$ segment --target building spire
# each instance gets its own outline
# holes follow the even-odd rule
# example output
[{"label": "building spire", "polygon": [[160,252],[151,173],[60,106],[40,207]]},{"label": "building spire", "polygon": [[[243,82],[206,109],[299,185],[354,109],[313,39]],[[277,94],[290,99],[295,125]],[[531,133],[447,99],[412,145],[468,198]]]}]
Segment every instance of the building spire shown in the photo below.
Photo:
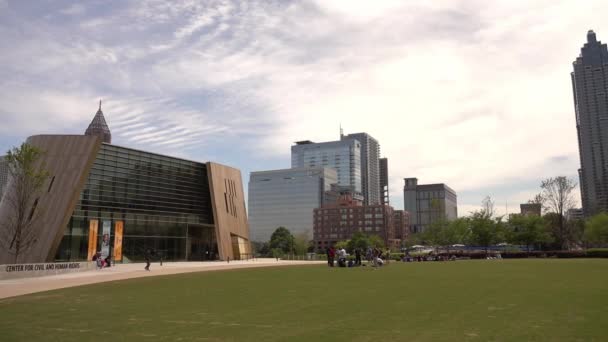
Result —
[{"label": "building spire", "polygon": [[103,113],[101,109],[102,102],[100,98],[99,103],[99,108],[93,119],[88,127],[85,132],[85,135],[90,135],[97,136],[101,137],[103,143],[111,143],[111,133],[107,124]]}]

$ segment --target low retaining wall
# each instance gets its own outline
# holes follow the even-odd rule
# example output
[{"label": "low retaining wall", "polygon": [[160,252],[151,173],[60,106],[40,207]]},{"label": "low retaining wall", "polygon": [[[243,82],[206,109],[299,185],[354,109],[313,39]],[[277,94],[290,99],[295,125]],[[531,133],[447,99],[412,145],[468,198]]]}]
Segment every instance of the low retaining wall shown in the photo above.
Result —
[{"label": "low retaining wall", "polygon": [[19,264],[0,265],[0,280],[9,279],[13,279],[31,277],[37,277],[61,274],[80,272],[95,269],[95,262],[60,262],[58,263],[41,263]]}]

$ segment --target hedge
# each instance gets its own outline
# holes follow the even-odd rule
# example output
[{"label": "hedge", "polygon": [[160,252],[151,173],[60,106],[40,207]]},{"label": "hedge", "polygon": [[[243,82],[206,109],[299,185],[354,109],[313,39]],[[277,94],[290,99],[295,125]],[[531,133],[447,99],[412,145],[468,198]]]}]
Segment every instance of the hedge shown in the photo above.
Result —
[{"label": "hedge", "polygon": [[[593,248],[593,249],[573,251],[564,250],[550,251],[532,251],[528,252],[524,251],[516,251],[500,252],[501,257],[505,259],[532,258],[608,258],[608,248]],[[441,256],[447,258],[454,256],[458,258],[485,259],[489,256],[497,256],[499,252],[488,251],[488,253],[481,251],[455,251],[450,253],[426,254],[419,254],[423,257],[430,256]],[[390,259],[396,261],[400,261],[404,253],[390,253]],[[326,260],[326,256],[317,254],[317,260]],[[349,255],[346,259],[351,260],[355,259],[354,255]],[[409,257],[417,258],[418,254],[411,253]],[[361,255],[364,262],[366,259],[365,255]]]},{"label": "hedge", "polygon": [[589,249],[585,252],[587,252],[587,257],[596,258],[608,258],[608,248],[592,248],[594,249]]},{"label": "hedge", "polygon": [[608,258],[608,249],[590,249],[588,250],[570,251],[566,250],[550,251],[533,251],[527,252],[523,251],[495,252],[489,251],[487,254],[483,251],[460,251],[452,253],[442,253],[434,254],[433,256],[451,257],[453,255],[459,258],[464,257],[472,259],[484,259],[489,256],[491,257],[499,255],[505,259],[528,258]]}]

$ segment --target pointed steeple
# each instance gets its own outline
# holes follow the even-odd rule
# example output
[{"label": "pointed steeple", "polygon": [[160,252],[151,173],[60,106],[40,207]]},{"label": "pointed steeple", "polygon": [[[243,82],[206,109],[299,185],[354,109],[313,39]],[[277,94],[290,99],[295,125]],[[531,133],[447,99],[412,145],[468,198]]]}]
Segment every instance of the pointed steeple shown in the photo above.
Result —
[{"label": "pointed steeple", "polygon": [[101,109],[101,99],[99,102],[99,108],[94,117],[92,121],[86,130],[84,135],[95,136],[100,136],[103,142],[110,144],[111,142],[111,133],[107,124],[105,118]]}]

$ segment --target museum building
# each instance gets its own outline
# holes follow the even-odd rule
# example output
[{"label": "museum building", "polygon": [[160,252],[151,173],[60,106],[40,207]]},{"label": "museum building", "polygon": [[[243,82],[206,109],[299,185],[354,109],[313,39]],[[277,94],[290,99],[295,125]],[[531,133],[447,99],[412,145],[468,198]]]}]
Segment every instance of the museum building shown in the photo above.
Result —
[{"label": "museum building", "polygon": [[[147,252],[154,258],[172,261],[236,260],[250,257],[251,250],[241,174],[238,169],[211,162],[201,163],[114,145],[111,144],[111,135],[102,112],[101,105],[85,135],[37,135],[28,138],[26,142],[44,151],[41,162],[50,176],[33,210],[38,210],[35,243],[18,257],[17,263],[91,260],[94,255],[110,256],[116,262],[142,261]],[[0,221],[5,220],[12,214],[6,198],[0,204]],[[4,249],[0,254],[0,264],[15,263],[14,256]],[[8,181],[6,192],[10,197],[12,183]]]}]

